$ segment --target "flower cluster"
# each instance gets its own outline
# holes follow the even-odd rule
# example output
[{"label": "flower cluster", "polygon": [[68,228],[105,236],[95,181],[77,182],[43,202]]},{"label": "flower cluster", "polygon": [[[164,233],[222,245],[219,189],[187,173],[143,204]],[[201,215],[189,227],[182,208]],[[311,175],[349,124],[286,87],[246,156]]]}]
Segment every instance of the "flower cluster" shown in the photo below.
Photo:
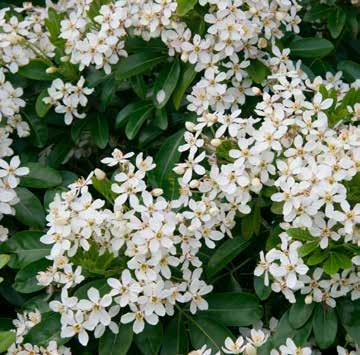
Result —
[{"label": "flower cluster", "polygon": [[44,103],[50,105],[55,105],[55,112],[59,113],[64,115],[65,124],[70,125],[74,119],[74,117],[77,118],[82,119],[86,117],[85,113],[78,113],[78,107],[86,107],[88,100],[87,96],[91,95],[95,89],[91,88],[85,87],[84,88],[85,80],[82,76],[75,86],[70,83],[64,83],[62,79],[58,78],[53,81],[51,85],[48,89],[49,96],[43,98]]},{"label": "flower cluster", "polygon": [[[105,173],[98,169],[87,178],[70,185],[70,191],[57,195],[49,207],[48,221],[49,231],[40,239],[44,243],[52,245],[49,258],[54,263],[46,270],[38,274],[39,283],[46,286],[53,284],[63,289],[61,301],[49,303],[51,307],[62,314],[62,333],[65,338],[78,333],[80,342],[85,345],[88,340],[87,331],[95,330],[95,336],[100,337],[108,325],[112,331],[117,331],[117,327],[110,320],[118,314],[120,309],[129,306],[129,312],[120,317],[122,323],[134,322],[133,327],[135,333],[143,331],[145,323],[157,324],[159,317],[173,314],[175,302],[190,302],[190,312],[207,309],[208,305],[203,297],[213,289],[201,279],[201,262],[197,255],[203,243],[211,247],[215,246],[214,242],[225,236],[219,229],[225,212],[219,211],[212,202],[189,200],[188,207],[183,209],[183,199],[168,201],[162,197],[162,189],[149,190],[144,180],[148,172],[155,168],[151,157],[144,158],[141,152],[136,156],[134,163],[130,161],[134,153],[124,154],[116,148],[111,157],[102,159],[104,164],[117,169],[112,183],[106,178]],[[110,292],[101,297],[98,291],[95,287],[88,290],[88,299],[79,299],[68,296],[68,290],[84,281],[81,265],[76,265],[76,256],[81,254],[80,261],[86,259],[86,253],[91,253],[92,245],[100,255],[111,255],[111,259],[123,261],[124,267],[107,280]],[[105,209],[105,200],[93,199],[88,185],[92,183],[108,185],[108,200],[113,203],[113,210]],[[176,279],[173,276],[173,267],[178,270]]]},{"label": "flower cluster", "polygon": [[[14,156],[14,152],[11,146],[13,140],[10,138],[12,133],[17,132],[18,136],[25,137],[29,135],[30,131],[29,125],[23,121],[19,112],[25,106],[25,102],[21,97],[24,91],[20,88],[14,88],[12,84],[6,80],[4,70],[0,69],[0,74],[0,219],[5,215],[11,215],[15,214],[14,206],[19,200],[15,190],[20,181],[18,178],[29,173],[29,169],[24,167],[20,167],[20,160],[18,156]],[[5,241],[7,238],[8,230],[4,227],[0,226],[0,241]]]},{"label": "flower cluster", "polygon": [[39,323],[41,322],[41,313],[36,309],[33,311],[26,311],[21,314],[17,314],[17,319],[14,320],[13,323],[15,327],[16,339],[15,343],[11,345],[7,351],[7,355],[16,355],[14,354],[25,355],[31,354],[38,355],[72,355],[69,349],[62,346],[58,347],[56,341],[50,341],[46,348],[45,347],[29,344],[31,343],[23,343],[25,335],[29,332],[29,330]]}]

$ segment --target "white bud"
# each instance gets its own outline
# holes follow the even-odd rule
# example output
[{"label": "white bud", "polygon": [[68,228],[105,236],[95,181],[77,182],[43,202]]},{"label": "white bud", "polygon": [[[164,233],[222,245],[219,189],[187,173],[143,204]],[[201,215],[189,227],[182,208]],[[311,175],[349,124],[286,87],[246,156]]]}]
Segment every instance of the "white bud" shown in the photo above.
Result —
[{"label": "white bud", "polygon": [[219,147],[221,145],[222,141],[218,138],[213,138],[215,139],[212,139],[210,143],[211,143],[211,145],[215,147]]},{"label": "white bud", "polygon": [[64,56],[60,58],[61,62],[69,62],[70,58],[69,56]]},{"label": "white bud", "polygon": [[163,194],[163,190],[160,188],[156,188],[152,190],[151,193],[154,197],[157,197],[162,195]]},{"label": "white bud", "polygon": [[185,126],[188,131],[193,132],[194,132],[195,128],[195,124],[193,122],[187,121],[186,123],[185,121]]},{"label": "white bud", "polygon": [[173,170],[176,174],[181,175],[183,175],[185,172],[185,168],[182,166],[177,166],[173,168]]},{"label": "white bud", "polygon": [[254,94],[254,95],[258,96],[262,94],[262,92],[260,88],[256,87],[252,87],[252,91]]},{"label": "white bud", "polygon": [[253,187],[257,187],[261,186],[261,182],[259,178],[255,177],[256,178],[252,178],[251,183],[251,184]]},{"label": "white bud", "polygon": [[106,177],[106,173],[100,169],[96,168],[94,172],[97,179],[100,180],[104,180]]},{"label": "white bud", "polygon": [[189,185],[191,187],[189,188],[195,189],[199,187],[200,183],[198,180],[192,180]]},{"label": "white bud", "polygon": [[266,42],[268,41],[264,38],[260,38],[258,42],[258,47],[262,49],[262,48],[266,48],[268,43]]},{"label": "white bud", "polygon": [[218,212],[218,209],[214,207],[210,208],[209,212],[211,216],[215,216]]},{"label": "white bud", "polygon": [[163,103],[166,97],[166,94],[164,90],[159,90],[161,91],[158,91],[156,95],[156,99],[159,104]]},{"label": "white bud", "polygon": [[313,298],[311,294],[310,294],[306,296],[305,299],[305,303],[307,304],[311,304],[313,302]]},{"label": "white bud", "polygon": [[46,69],[46,71],[47,74],[53,74],[57,72],[58,68],[57,68],[53,66]]}]

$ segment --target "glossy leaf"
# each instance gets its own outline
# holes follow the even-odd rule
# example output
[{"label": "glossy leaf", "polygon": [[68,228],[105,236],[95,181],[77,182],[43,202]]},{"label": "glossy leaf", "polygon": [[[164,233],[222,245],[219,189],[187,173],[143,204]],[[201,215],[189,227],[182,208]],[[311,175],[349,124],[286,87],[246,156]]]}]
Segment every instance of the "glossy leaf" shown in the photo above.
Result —
[{"label": "glossy leaf", "polygon": [[91,136],[94,142],[100,149],[104,149],[107,145],[109,141],[109,126],[107,118],[100,114],[96,114],[92,119],[90,126]]},{"label": "glossy leaf", "polygon": [[35,105],[35,110],[38,116],[41,118],[45,117],[51,108],[51,104],[47,104],[42,100],[46,97],[49,96],[47,88],[41,91],[41,92],[38,96]]},{"label": "glossy leaf", "polygon": [[301,39],[298,39],[292,42],[289,47],[291,50],[291,54],[296,57],[305,58],[312,58],[323,57],[329,54],[333,51],[334,47],[332,43],[326,39],[320,38],[305,38]]},{"label": "glossy leaf", "polygon": [[313,313],[315,303],[307,304],[305,304],[304,299],[303,297],[298,297],[296,301],[291,307],[289,313],[289,322],[293,328],[297,329],[303,327],[308,320],[309,320]]},{"label": "glossy leaf", "polygon": [[32,192],[25,188],[19,187],[15,189],[20,200],[15,206],[16,215],[15,216],[18,221],[27,226],[43,228],[45,225],[45,213],[42,206],[40,200]]},{"label": "glossy leaf", "polygon": [[131,345],[133,339],[133,335],[132,324],[119,324],[119,330],[118,334],[114,334],[109,328],[100,339],[99,344],[99,355],[126,355]]},{"label": "glossy leaf", "polygon": [[188,353],[188,339],[183,317],[179,315],[172,319],[165,330],[164,338],[162,346],[160,355],[166,355],[170,354],[179,355]]},{"label": "glossy leaf", "polygon": [[183,16],[185,15],[194,8],[198,1],[196,0],[177,0],[177,13],[179,16]]},{"label": "glossy leaf", "polygon": [[25,165],[29,168],[29,174],[28,174],[21,178],[21,182],[20,185],[24,187],[46,189],[58,186],[62,183],[62,178],[59,172],[52,168],[39,163],[29,163]]},{"label": "glossy leaf", "polygon": [[40,81],[50,81],[55,80],[57,76],[53,74],[47,74],[46,71],[50,65],[46,64],[43,60],[37,59],[33,59],[28,65],[20,67],[18,73],[19,76],[25,77],[29,79]]},{"label": "glossy leaf", "polygon": [[137,347],[141,352],[142,354],[147,355],[157,355],[160,349],[163,339],[163,328],[161,322],[157,323],[159,324],[153,326],[148,324],[147,324],[142,332],[134,336],[134,341]]},{"label": "glossy leaf", "polygon": [[11,331],[1,331],[0,334],[0,353],[4,352],[14,343],[16,339],[16,335],[15,332]]},{"label": "glossy leaf", "polygon": [[206,297],[209,304],[209,307],[207,311],[203,311],[201,314],[211,318],[228,326],[247,326],[255,322],[260,320],[263,314],[263,310],[256,296],[250,293],[236,292],[232,292],[228,293],[213,293]]},{"label": "glossy leaf", "polygon": [[344,28],[346,21],[346,13],[342,8],[338,7],[337,7],[329,14],[327,24],[329,30],[332,37],[333,38],[335,39],[339,37],[341,33]]},{"label": "glossy leaf", "polygon": [[321,304],[317,304],[315,310],[313,320],[313,329],[315,337],[316,343],[320,349],[326,349],[330,347],[334,343],[336,336],[337,332],[337,328],[338,322],[336,313],[334,309],[330,307],[327,307]]},{"label": "glossy leaf", "polygon": [[132,117],[136,117],[136,119],[138,119],[144,115],[152,106],[149,102],[145,101],[135,101],[124,107],[117,115],[115,121],[115,126],[116,128],[120,128]]},{"label": "glossy leaf", "polygon": [[173,94],[173,102],[176,109],[177,110],[179,110],[182,101],[185,93],[190,86],[194,80],[196,76],[196,73],[193,65],[189,63],[185,63],[187,64],[183,64],[179,81],[178,82],[177,86]]},{"label": "glossy leaf", "polygon": [[233,238],[226,241],[215,249],[215,253],[213,254],[208,262],[206,269],[206,273],[210,278],[214,276],[223,270],[225,266],[229,263],[251,244],[247,241],[243,240],[240,238]]},{"label": "glossy leaf", "polygon": [[342,71],[343,72],[346,79],[352,82],[358,79],[360,79],[360,64],[350,60],[345,60],[338,63],[338,70]]},{"label": "glossy leaf", "polygon": [[256,295],[258,296],[260,300],[266,300],[270,295],[272,291],[271,287],[269,286],[265,286],[264,281],[264,277],[256,277],[255,275],[254,280],[254,287]]},{"label": "glossy leaf", "polygon": [[153,111],[153,107],[148,107],[147,109],[139,111],[137,111],[137,114],[132,114],[129,119],[126,126],[125,131],[126,137],[130,140],[134,139],[136,137],[145,121],[149,118]]},{"label": "glossy leaf", "polygon": [[337,300],[337,305],[336,310],[342,325],[346,331],[357,344],[360,344],[360,299],[352,301],[350,299],[346,299],[342,298],[342,299]]}]

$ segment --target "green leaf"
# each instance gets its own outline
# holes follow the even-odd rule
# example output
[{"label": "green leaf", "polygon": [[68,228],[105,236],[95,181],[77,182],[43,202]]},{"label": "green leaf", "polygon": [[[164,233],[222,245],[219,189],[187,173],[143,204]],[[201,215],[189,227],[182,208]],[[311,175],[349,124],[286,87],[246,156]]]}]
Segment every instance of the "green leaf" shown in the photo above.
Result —
[{"label": "green leaf", "polygon": [[88,120],[84,119],[79,119],[81,120],[76,120],[72,123],[71,128],[71,137],[74,143],[77,143],[83,131],[88,125]]},{"label": "green leaf", "polygon": [[292,327],[289,321],[289,310],[283,314],[280,320],[276,329],[275,336],[274,334],[273,341],[274,347],[278,347],[286,342],[286,338],[291,338],[295,343],[295,344],[299,346],[303,346],[307,341],[310,335],[312,327],[312,321],[310,320],[303,326],[298,329]]},{"label": "green leaf", "polygon": [[119,61],[114,67],[115,80],[124,80],[143,73],[148,71],[156,65],[162,62],[166,59],[166,56],[162,53],[151,51],[143,51],[129,56]]},{"label": "green leaf", "polygon": [[186,14],[194,8],[198,1],[199,0],[177,0],[177,15],[182,16],[186,15]]},{"label": "green leaf", "polygon": [[350,82],[352,82],[358,79],[360,79],[360,64],[350,60],[346,60],[339,62],[337,67],[339,71],[343,72],[345,78]]},{"label": "green leaf", "polygon": [[29,174],[21,178],[20,186],[24,187],[44,189],[55,187],[62,183],[62,178],[59,172],[54,169],[39,163],[27,163],[25,166],[29,168]]},{"label": "green leaf", "polygon": [[38,116],[41,118],[45,117],[48,112],[51,108],[51,104],[48,104],[44,103],[43,99],[48,96],[49,96],[47,87],[46,89],[42,90],[40,94],[38,96],[35,105],[35,110]]},{"label": "green leaf", "polygon": [[303,327],[305,324],[310,318],[312,316],[315,304],[314,302],[310,304],[305,304],[304,299],[304,297],[298,297],[296,301],[291,307],[289,313],[289,322],[293,328],[297,329]]},{"label": "green leaf", "polygon": [[147,324],[142,332],[134,336],[134,340],[136,345],[143,355],[157,355],[160,349],[162,343],[163,337],[163,330],[162,323],[160,322],[154,326]]},{"label": "green leaf", "polygon": [[99,355],[126,355],[131,345],[133,339],[133,335],[132,324],[119,324],[119,333],[115,334],[108,329],[100,339],[99,344]]},{"label": "green leaf", "polygon": [[352,301],[350,299],[346,299],[342,298],[342,299],[337,300],[337,305],[336,310],[342,325],[354,341],[355,343],[360,344],[360,299]]},{"label": "green leaf", "polygon": [[299,256],[304,257],[310,254],[315,250],[318,248],[318,241],[313,241],[308,243],[307,243],[300,247],[298,251],[299,255]]},{"label": "green leaf", "polygon": [[101,296],[102,296],[109,292],[111,289],[107,282],[107,280],[103,279],[98,279],[86,283],[82,285],[74,292],[74,296],[76,296],[79,300],[83,299],[87,299],[88,297],[87,293],[89,289],[93,287],[97,289],[99,292]]},{"label": "green leaf", "polygon": [[11,257],[9,256],[11,255],[4,254],[0,254],[0,269],[2,269],[9,261]]},{"label": "green leaf", "polygon": [[301,39],[297,39],[290,43],[289,47],[293,56],[303,58],[310,58],[323,57],[331,53],[334,49],[333,44],[329,41],[325,39],[321,38],[305,38]]},{"label": "green leaf", "polygon": [[72,139],[65,139],[65,137],[61,137],[64,139],[59,139],[51,151],[49,156],[48,159],[48,163],[51,167],[56,168],[57,168],[65,162],[69,155],[69,154],[73,148],[73,144],[71,140]]},{"label": "green leaf", "polygon": [[[156,108],[161,109],[166,105],[175,89],[180,75],[181,67],[179,61],[174,61],[173,63],[168,65],[164,66],[156,80],[154,86],[154,96],[153,101]],[[158,94],[163,92],[163,95]]]},{"label": "green leaf", "polygon": [[13,331],[1,331],[0,334],[0,353],[4,352],[15,342],[16,338],[16,333]]},{"label": "green leaf", "polygon": [[188,353],[188,341],[187,334],[184,322],[180,314],[171,320],[168,325],[165,331],[164,338],[162,346],[160,355],[164,355],[173,354],[175,355],[186,354]]},{"label": "green leaf", "polygon": [[48,11],[48,15],[46,19],[45,20],[45,25],[50,34],[50,40],[53,45],[59,48],[64,48],[66,41],[60,37],[61,31],[61,22],[64,18],[65,16],[57,11],[53,8],[49,8]]},{"label": "green leaf", "polygon": [[93,118],[91,121],[90,126],[91,136],[94,142],[100,149],[104,149],[107,145],[109,141],[109,125],[106,116],[97,113]]},{"label": "green leaf", "polygon": [[165,108],[161,109],[159,109],[155,111],[155,118],[153,121],[154,125],[161,129],[162,130],[166,130],[168,126],[168,121],[167,112]]},{"label": "green leaf", "polygon": [[147,90],[147,86],[145,81],[142,75],[137,75],[139,76],[134,76],[130,78],[130,83],[132,88],[136,94],[140,99],[145,100],[146,98]]},{"label": "green leaf", "polygon": [[304,241],[314,241],[314,237],[305,229],[299,228],[291,228],[293,229],[289,229],[286,231],[288,235],[297,240]]},{"label": "green leaf", "polygon": [[45,210],[47,210],[50,204],[54,199],[56,194],[61,194],[62,192],[66,192],[69,190],[61,186],[60,186],[53,189],[46,190],[45,194],[44,195],[43,205]]},{"label": "green leaf", "polygon": [[47,267],[53,263],[49,260],[45,259],[42,259],[29,264],[23,268],[17,273],[15,278],[14,289],[21,293],[26,293],[26,294],[35,292],[45,288],[45,286],[39,285],[36,276],[39,271],[45,271]]},{"label": "green leaf", "polygon": [[185,63],[182,67],[181,75],[176,88],[174,92],[172,97],[174,105],[176,110],[179,110],[184,95],[186,91],[195,79],[197,73],[196,72],[193,65],[189,63]]},{"label": "green leaf", "polygon": [[58,345],[62,345],[66,343],[71,338],[61,338],[60,334],[61,332],[61,320],[60,322],[61,315],[58,313],[52,312],[48,312],[43,314],[42,313],[41,322],[31,328],[29,332],[25,335],[24,339],[24,343],[28,343],[35,344],[39,346],[47,346],[50,341],[56,341]]},{"label": "green leaf", "polygon": [[249,293],[237,292],[231,292],[229,293],[219,293],[211,294],[206,297],[209,304],[209,307],[207,311],[203,311],[201,314],[211,318],[227,326],[247,326],[255,323],[260,320],[263,314],[263,309],[255,295]]},{"label": "green leaf", "polygon": [[24,112],[23,110],[24,117],[25,115],[26,120],[29,124],[31,132],[30,140],[31,140],[33,145],[39,148],[43,148],[46,144],[48,139],[48,128],[44,120],[40,119],[35,113]]},{"label": "green leaf", "polygon": [[33,59],[28,65],[20,67],[18,72],[17,74],[23,77],[25,77],[29,79],[40,81],[50,81],[55,80],[57,76],[53,74],[47,74],[46,71],[50,65],[46,64],[43,60],[37,59]]},{"label": "green leaf", "polygon": [[214,353],[221,350],[221,349],[224,344],[225,339],[232,336],[231,332],[219,322],[203,316],[199,315],[195,317],[191,317],[191,321],[189,323],[189,332],[192,345],[194,349],[199,349],[205,345],[213,350]]},{"label": "green leaf", "polygon": [[108,179],[100,180],[98,179],[94,176],[92,179],[92,184],[95,189],[103,196],[104,196],[107,201],[112,205],[114,204],[114,201],[117,195],[111,190],[112,182]]},{"label": "green leaf", "polygon": [[[154,160],[156,164],[156,168],[152,171],[152,175],[155,177],[156,185],[161,188],[165,191],[165,195],[169,193],[169,187],[172,187],[169,184],[170,180],[174,177],[173,169],[176,163],[179,161],[181,154],[178,150],[178,148],[182,143],[184,139],[184,130],[180,130],[165,140],[160,149],[156,155]],[[177,183],[176,179],[174,182]]]},{"label": "green leaf", "polygon": [[267,286],[265,286],[264,281],[264,276],[258,277],[255,276],[254,279],[254,287],[256,295],[260,298],[259,299],[263,301],[267,299],[270,295],[272,291],[271,287]]},{"label": "green leaf", "polygon": [[126,137],[130,140],[134,139],[139,132],[142,126],[148,118],[149,118],[153,111],[153,107],[149,106],[145,111],[145,109],[137,111],[136,110],[136,114],[132,114],[129,119],[126,125],[125,130]]},{"label": "green leaf", "polygon": [[243,217],[241,221],[241,233],[243,237],[245,240],[249,240],[253,235],[258,235],[260,231],[261,223],[261,211],[260,207],[257,203],[253,208],[251,212]]},{"label": "green leaf", "polygon": [[41,259],[50,254],[51,247],[40,242],[40,237],[45,234],[40,231],[31,231],[29,230],[16,233],[8,240],[3,244],[3,246],[7,252],[11,253],[12,257],[9,265],[13,268],[19,269],[24,267],[31,263]]},{"label": "green leaf", "polygon": [[121,128],[130,118],[134,116],[138,119],[144,115],[148,110],[152,108],[152,106],[149,102],[145,101],[135,101],[126,106],[118,113],[116,118],[115,121],[115,128]]},{"label": "green leaf", "polygon": [[251,79],[256,83],[260,84],[264,82],[265,79],[266,81],[267,76],[271,74],[271,72],[269,68],[259,60],[252,60],[250,64],[246,69]]},{"label": "green leaf", "polygon": [[328,18],[327,22],[327,26],[330,32],[331,36],[335,39],[339,37],[344,28],[346,21],[346,13],[342,8],[338,7],[334,9],[333,9],[329,15]]},{"label": "green leaf", "polygon": [[43,228],[45,225],[45,213],[42,206],[40,201],[32,192],[25,188],[17,187],[16,192],[20,200],[15,206],[16,215],[15,216],[18,221],[27,226]]},{"label": "green leaf", "polygon": [[352,263],[350,258],[344,254],[337,252],[330,252],[328,257],[323,266],[324,271],[328,274],[332,275],[336,273],[341,269],[347,269],[352,267]]},{"label": "green leaf", "polygon": [[325,19],[328,15],[331,10],[331,8],[323,4],[311,4],[311,6],[309,10],[305,13],[303,21],[306,22],[314,22]]},{"label": "green leaf", "polygon": [[306,262],[307,265],[312,266],[317,265],[321,263],[330,256],[326,253],[321,251],[317,251],[309,257]]},{"label": "green leaf", "polygon": [[[100,99],[100,108],[101,112],[105,112],[107,108],[111,103],[115,96],[117,88],[118,83],[114,80],[113,76],[109,76],[102,86],[101,90]],[[104,120],[106,117],[105,115]]]},{"label": "green leaf", "polygon": [[215,253],[211,257],[206,267],[206,273],[209,278],[211,278],[219,273],[229,263],[251,244],[247,241],[243,240],[240,238],[235,238],[227,240],[215,249]]},{"label": "green leaf", "polygon": [[334,309],[330,307],[326,307],[321,304],[317,304],[315,310],[313,320],[313,330],[316,342],[320,349],[326,349],[330,347],[334,343],[336,336],[337,332],[337,328],[338,322],[336,313]]}]

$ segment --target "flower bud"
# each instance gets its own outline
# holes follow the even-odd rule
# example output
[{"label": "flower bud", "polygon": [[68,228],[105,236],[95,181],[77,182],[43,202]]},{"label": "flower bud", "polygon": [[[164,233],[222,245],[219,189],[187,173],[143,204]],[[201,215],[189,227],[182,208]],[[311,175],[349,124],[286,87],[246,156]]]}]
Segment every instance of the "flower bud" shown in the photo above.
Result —
[{"label": "flower bud", "polygon": [[262,92],[260,88],[256,87],[252,87],[252,93],[253,91],[254,95],[259,96],[263,93]]},{"label": "flower bud", "polygon": [[152,196],[157,197],[162,195],[163,194],[163,190],[160,188],[154,188],[151,192]]},{"label": "flower bud", "polygon": [[185,168],[182,166],[180,165],[175,167],[174,166],[173,170],[176,174],[181,175],[183,175],[185,172]]},{"label": "flower bud", "polygon": [[267,46],[267,40],[264,38],[260,38],[258,42],[258,47],[261,48],[266,48]]},{"label": "flower bud", "polygon": [[57,68],[53,66],[46,69],[46,71],[47,74],[53,74],[57,72],[58,68]]},{"label": "flower bud", "polygon": [[64,56],[60,58],[61,62],[69,62],[70,58],[69,56]]},{"label": "flower bud", "polygon": [[313,300],[312,294],[311,296],[310,294],[306,296],[305,299],[305,304],[310,304],[314,301]]},{"label": "flower bud", "polygon": [[97,179],[100,180],[104,180],[106,177],[106,173],[100,169],[96,168],[94,172]]},{"label": "flower bud", "polygon": [[215,148],[220,146],[222,142],[219,138],[215,138],[211,140],[210,144],[215,147]]},{"label": "flower bud", "polygon": [[187,121],[185,124],[186,129],[191,132],[193,132],[195,128],[195,124],[193,122]]},{"label": "flower bud", "polygon": [[191,187],[189,188],[195,189],[199,187],[200,183],[198,180],[192,180],[189,185]]}]

